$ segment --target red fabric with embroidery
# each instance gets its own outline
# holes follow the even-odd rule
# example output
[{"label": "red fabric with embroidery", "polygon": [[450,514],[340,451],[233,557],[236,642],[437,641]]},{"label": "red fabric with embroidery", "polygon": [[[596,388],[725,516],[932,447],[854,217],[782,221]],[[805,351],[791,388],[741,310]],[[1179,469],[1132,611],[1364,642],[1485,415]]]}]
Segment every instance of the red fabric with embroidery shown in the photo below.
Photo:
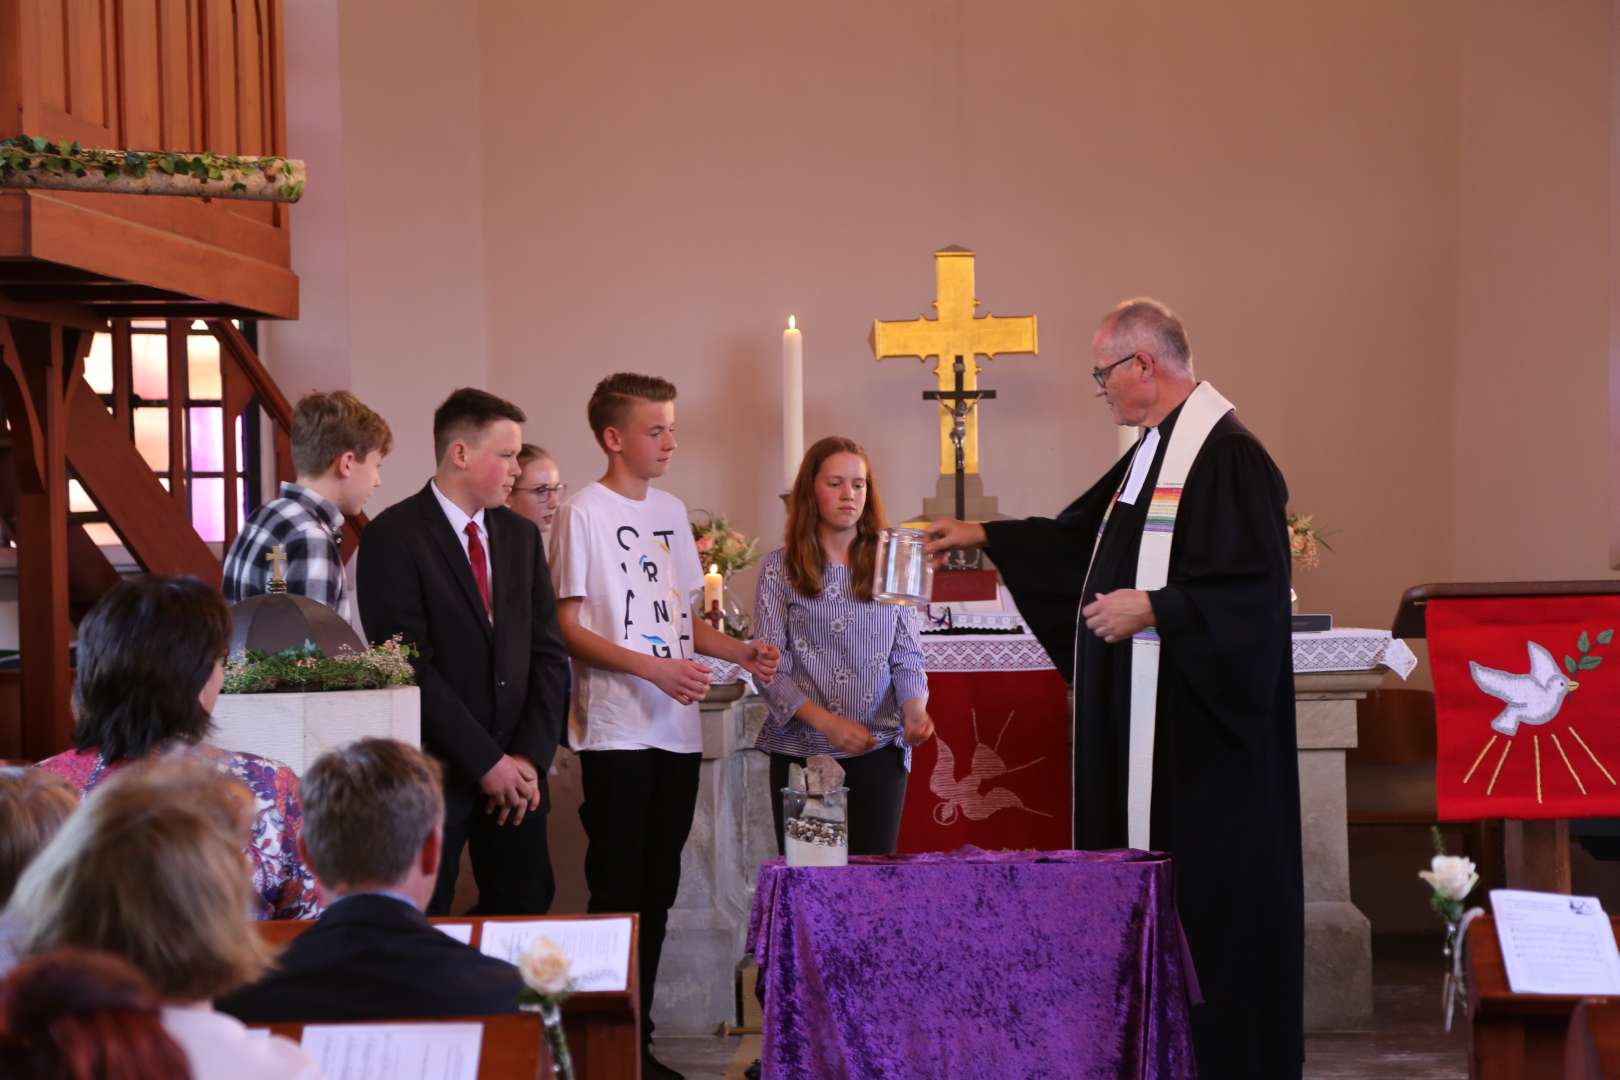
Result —
[{"label": "red fabric with embroidery", "polygon": [[1620,597],[1595,595],[1562,597],[1437,600],[1427,604],[1426,623],[1437,710],[1437,798],[1439,819],[1452,821],[1492,818],[1555,819],[1620,815],[1620,641]]}]

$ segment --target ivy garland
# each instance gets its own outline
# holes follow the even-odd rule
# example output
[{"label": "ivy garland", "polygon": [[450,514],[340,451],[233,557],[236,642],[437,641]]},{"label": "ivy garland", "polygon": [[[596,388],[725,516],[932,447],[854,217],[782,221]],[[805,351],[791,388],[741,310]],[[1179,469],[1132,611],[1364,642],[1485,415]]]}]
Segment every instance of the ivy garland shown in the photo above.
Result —
[{"label": "ivy garland", "polygon": [[[123,151],[85,148],[78,142],[52,141],[40,136],[20,135],[0,141],[0,186],[29,186],[83,188],[94,185],[95,176],[106,182],[154,180],[158,176],[193,181],[201,190],[188,191],[177,188],[162,193],[262,199],[296,203],[304,193],[304,163],[279,156],[246,157],[211,153]],[[118,185],[111,190],[128,191],[128,185]],[[92,180],[91,184],[76,184],[74,180]]]}]

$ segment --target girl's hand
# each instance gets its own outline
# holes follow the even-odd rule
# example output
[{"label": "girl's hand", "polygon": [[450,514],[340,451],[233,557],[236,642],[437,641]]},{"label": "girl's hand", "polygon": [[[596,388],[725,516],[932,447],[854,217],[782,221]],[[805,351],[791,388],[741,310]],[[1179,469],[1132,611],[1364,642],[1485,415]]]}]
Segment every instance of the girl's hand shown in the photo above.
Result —
[{"label": "girl's hand", "polygon": [[876,746],[876,739],[868,729],[853,720],[834,714],[829,721],[824,722],[820,729],[821,733],[836,751],[852,755],[866,754]]},{"label": "girl's hand", "polygon": [[908,710],[905,717],[903,739],[908,746],[916,746],[933,737],[934,733],[934,724],[926,710],[919,709],[914,712]]}]

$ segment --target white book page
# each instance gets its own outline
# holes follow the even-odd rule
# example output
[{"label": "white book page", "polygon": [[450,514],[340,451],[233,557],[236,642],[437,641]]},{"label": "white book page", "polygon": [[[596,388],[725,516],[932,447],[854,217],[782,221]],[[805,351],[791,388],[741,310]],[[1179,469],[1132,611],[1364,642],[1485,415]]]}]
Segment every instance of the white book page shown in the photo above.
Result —
[{"label": "white book page", "polygon": [[469,923],[435,923],[435,928],[444,934],[464,944],[470,945],[473,926]]},{"label": "white book page", "polygon": [[516,964],[532,939],[538,936],[548,936],[561,947],[570,960],[570,972],[575,991],[625,991],[628,986],[628,968],[632,921],[628,918],[604,919],[554,919],[514,922],[486,921],[483,925],[480,948],[485,954]]},{"label": "white book page", "polygon": [[1620,956],[1609,917],[1597,898],[1516,890],[1491,890],[1491,906],[1512,992],[1570,995],[1620,995]]},{"label": "white book page", "polygon": [[484,1026],[477,1023],[447,1024],[375,1024],[305,1025],[300,1046],[318,1063],[328,1080],[476,1080]]}]

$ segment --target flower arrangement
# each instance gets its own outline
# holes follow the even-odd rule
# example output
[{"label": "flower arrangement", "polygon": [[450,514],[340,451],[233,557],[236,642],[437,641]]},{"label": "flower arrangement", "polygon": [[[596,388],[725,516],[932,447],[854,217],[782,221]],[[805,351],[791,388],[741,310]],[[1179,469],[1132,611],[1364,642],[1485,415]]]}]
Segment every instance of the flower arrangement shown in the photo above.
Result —
[{"label": "flower arrangement", "polygon": [[1439,828],[1431,827],[1436,853],[1431,860],[1430,869],[1419,872],[1419,876],[1432,890],[1429,900],[1430,907],[1445,921],[1447,929],[1443,953],[1448,962],[1443,995],[1446,1031],[1450,1030],[1455,999],[1462,997],[1465,1010],[1467,998],[1464,989],[1464,971],[1461,959],[1463,939],[1468,923],[1484,910],[1477,907],[1464,912],[1464,901],[1480,879],[1473,861],[1464,857],[1446,855]]},{"label": "flower arrangement", "polygon": [[1333,550],[1321,528],[1314,524],[1312,516],[1289,512],[1286,519],[1292,558],[1304,568],[1313,568],[1319,565],[1321,552]]},{"label": "flower arrangement", "polygon": [[574,991],[570,960],[565,950],[553,939],[543,934],[532,939],[519,958],[517,965],[524,984],[517,1000],[520,1006],[533,1008],[540,1012],[553,1061],[555,1075],[566,1080],[572,1080],[574,1074],[571,1057],[561,1023],[560,1006]]},{"label": "flower arrangement", "polygon": [[381,644],[371,646],[362,652],[345,650],[330,658],[314,643],[306,640],[303,645],[272,654],[250,650],[232,657],[226,663],[222,692],[228,694],[297,693],[379,689],[417,685],[411,660],[419,654],[414,646],[404,644],[401,637],[397,636]]},{"label": "flower arrangement", "polygon": [[759,559],[758,539],[747,536],[731,527],[725,515],[716,515],[706,510],[698,510],[704,517],[703,521],[693,521],[691,526],[700,561],[705,568],[715,565],[721,574],[726,576],[749,567]]}]

